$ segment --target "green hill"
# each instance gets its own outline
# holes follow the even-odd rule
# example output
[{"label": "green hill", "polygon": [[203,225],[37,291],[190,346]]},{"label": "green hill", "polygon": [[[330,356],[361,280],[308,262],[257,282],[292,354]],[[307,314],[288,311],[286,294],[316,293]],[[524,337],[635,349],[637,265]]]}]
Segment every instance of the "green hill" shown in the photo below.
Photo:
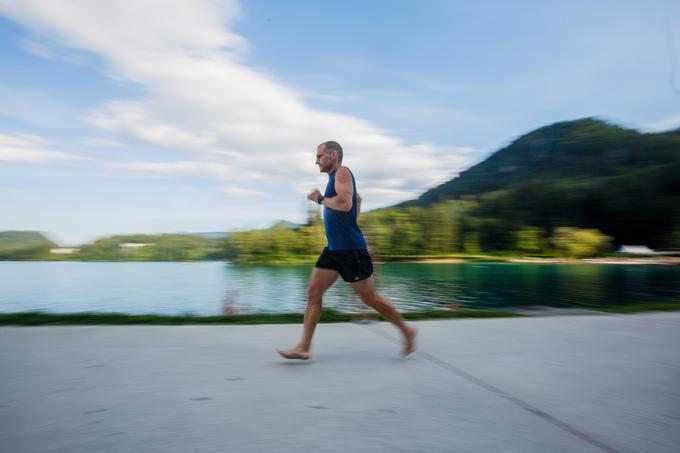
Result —
[{"label": "green hill", "polygon": [[644,244],[655,247],[663,247],[675,242],[680,231],[680,132],[644,133],[610,124],[594,118],[556,123],[536,130],[520,137],[482,162],[461,173],[458,177],[427,191],[417,199],[402,203],[394,207],[428,206],[444,200],[470,198],[479,202],[477,215],[502,219],[516,227],[535,226],[549,230],[558,226],[570,226],[582,228],[596,228],[613,237],[616,243]]},{"label": "green hill", "polygon": [[52,247],[57,246],[53,242],[46,238],[42,233],[35,231],[0,231],[0,247],[5,248],[20,248],[45,245]]},{"label": "green hill", "polygon": [[0,260],[13,260],[36,259],[49,255],[49,248],[57,247],[56,244],[45,237],[42,233],[34,231],[2,231],[0,234]]}]

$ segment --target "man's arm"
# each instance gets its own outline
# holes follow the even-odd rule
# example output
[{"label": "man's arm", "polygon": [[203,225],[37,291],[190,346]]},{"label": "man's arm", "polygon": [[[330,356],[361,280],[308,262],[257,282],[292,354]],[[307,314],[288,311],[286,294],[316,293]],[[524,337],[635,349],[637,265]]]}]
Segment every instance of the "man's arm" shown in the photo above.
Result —
[{"label": "man's arm", "polygon": [[352,206],[352,202],[353,188],[351,175],[348,169],[340,166],[337,170],[335,177],[335,189],[337,196],[324,198],[321,204],[335,210],[347,212],[351,210]]}]

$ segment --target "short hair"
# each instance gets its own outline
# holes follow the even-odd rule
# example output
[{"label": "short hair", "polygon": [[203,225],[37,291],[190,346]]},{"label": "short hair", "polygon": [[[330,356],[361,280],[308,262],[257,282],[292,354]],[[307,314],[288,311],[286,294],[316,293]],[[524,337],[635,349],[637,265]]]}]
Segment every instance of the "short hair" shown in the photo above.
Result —
[{"label": "short hair", "polygon": [[339,164],[340,163],[342,163],[343,157],[343,150],[340,144],[334,141],[327,141],[318,146],[324,146],[324,152],[329,151],[327,152],[336,151],[338,155]]}]

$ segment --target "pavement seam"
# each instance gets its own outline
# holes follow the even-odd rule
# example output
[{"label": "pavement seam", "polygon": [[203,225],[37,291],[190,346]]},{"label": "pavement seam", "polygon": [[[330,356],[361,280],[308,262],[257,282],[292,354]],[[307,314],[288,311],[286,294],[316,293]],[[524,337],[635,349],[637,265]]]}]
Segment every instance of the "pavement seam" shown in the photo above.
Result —
[{"label": "pavement seam", "polygon": [[[586,442],[609,453],[621,453],[621,452],[598,440],[589,434],[578,429],[552,415],[533,406],[529,403],[504,391],[497,387],[453,365],[419,348],[416,353],[417,355],[471,383],[472,383],[512,403],[530,413],[573,435]],[[368,330],[383,338],[393,342],[393,338],[389,335],[377,329],[369,327]]]}]

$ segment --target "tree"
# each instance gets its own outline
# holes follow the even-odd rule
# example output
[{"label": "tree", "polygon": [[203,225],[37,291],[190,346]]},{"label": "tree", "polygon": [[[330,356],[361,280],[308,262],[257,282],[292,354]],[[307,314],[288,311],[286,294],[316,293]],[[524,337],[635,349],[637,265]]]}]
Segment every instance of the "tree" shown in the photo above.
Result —
[{"label": "tree", "polygon": [[590,257],[606,251],[611,250],[611,246],[612,238],[595,229],[583,229],[568,227],[557,227],[553,234],[552,241],[557,253],[562,256],[581,258]]},{"label": "tree", "polygon": [[547,246],[545,235],[543,229],[536,227],[526,227],[515,232],[516,242],[516,249],[524,253],[531,254],[535,254],[543,252],[546,250]]}]

